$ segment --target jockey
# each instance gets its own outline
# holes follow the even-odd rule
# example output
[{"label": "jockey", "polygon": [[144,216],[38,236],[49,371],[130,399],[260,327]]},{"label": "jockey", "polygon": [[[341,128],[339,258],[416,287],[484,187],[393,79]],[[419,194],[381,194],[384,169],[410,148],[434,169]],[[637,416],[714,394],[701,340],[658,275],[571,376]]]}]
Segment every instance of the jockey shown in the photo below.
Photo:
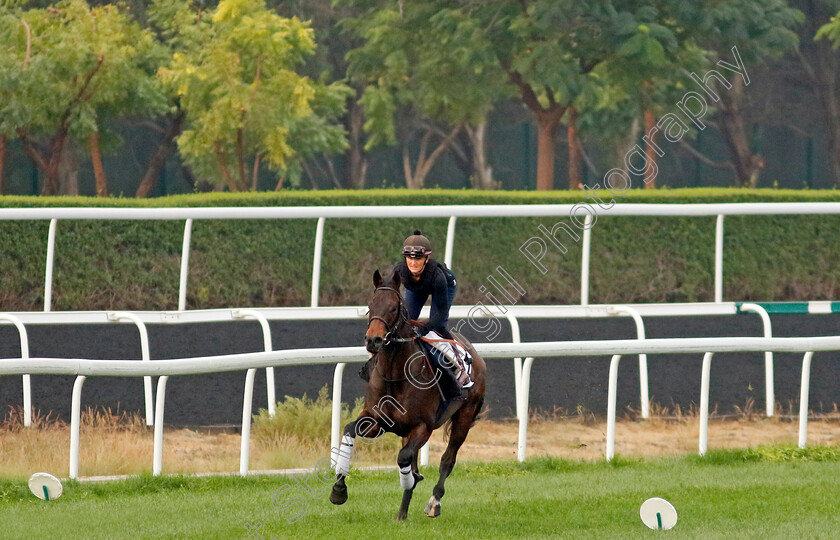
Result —
[{"label": "jockey", "polygon": [[[415,332],[420,336],[424,336],[431,330],[446,339],[454,339],[446,327],[449,317],[449,313],[456,291],[456,282],[454,274],[445,264],[429,257],[432,252],[430,240],[418,230],[414,230],[414,234],[405,239],[402,250],[404,261],[397,264],[394,270],[400,275],[400,282],[405,286],[405,297],[409,318],[416,321],[427,300],[431,296],[431,308],[429,321],[415,325]],[[450,369],[443,369],[440,383],[443,390],[445,399],[462,399],[466,397],[461,391]],[[419,344],[435,356],[441,353],[424,341],[418,340]],[[449,361],[442,364],[448,365]]]},{"label": "jockey", "polygon": [[[394,269],[405,288],[405,297],[408,316],[413,321],[416,335],[422,337],[432,330],[445,339],[454,339],[446,327],[449,317],[449,312],[455,294],[456,284],[454,273],[444,264],[429,257],[432,251],[430,241],[417,229],[412,235],[405,239],[402,251],[404,261],[397,264]],[[442,353],[423,340],[417,340],[418,344],[429,354],[438,367],[442,367],[439,381],[445,400],[456,399],[466,399],[468,393],[462,390],[452,371],[456,367],[444,358]],[[430,319],[424,323],[416,322],[424,305],[431,295],[431,308]],[[370,378],[371,360],[359,371],[360,378],[368,382]]]},{"label": "jockey", "polygon": [[400,280],[405,288],[405,298],[410,319],[416,320],[427,300],[431,295],[431,309],[429,321],[415,326],[417,333],[423,337],[432,329],[445,338],[453,339],[446,328],[449,316],[449,311],[453,301],[456,289],[455,275],[445,264],[430,258],[431,251],[431,243],[418,229],[406,239],[402,251],[404,261],[397,264],[394,269],[400,276]]}]

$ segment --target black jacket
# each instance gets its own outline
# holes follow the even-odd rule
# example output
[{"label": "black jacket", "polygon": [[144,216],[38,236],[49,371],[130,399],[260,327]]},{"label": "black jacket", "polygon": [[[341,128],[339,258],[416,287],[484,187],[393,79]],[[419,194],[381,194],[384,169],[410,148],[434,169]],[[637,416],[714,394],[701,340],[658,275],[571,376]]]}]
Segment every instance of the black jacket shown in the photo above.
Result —
[{"label": "black jacket", "polygon": [[424,334],[429,330],[445,330],[445,321],[447,320],[450,307],[448,296],[448,287],[454,283],[452,275],[444,263],[429,258],[419,279],[415,281],[405,262],[398,263],[395,269],[399,274],[400,280],[405,287],[420,297],[431,296],[432,310],[432,316],[423,328],[417,328]]}]

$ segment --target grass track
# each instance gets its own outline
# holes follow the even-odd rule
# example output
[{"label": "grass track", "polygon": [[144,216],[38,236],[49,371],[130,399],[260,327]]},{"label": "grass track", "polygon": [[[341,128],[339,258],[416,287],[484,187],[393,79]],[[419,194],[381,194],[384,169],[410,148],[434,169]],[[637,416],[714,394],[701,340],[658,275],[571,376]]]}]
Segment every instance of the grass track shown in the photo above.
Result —
[{"label": "grass track", "polygon": [[353,472],[348,480],[350,499],[344,506],[335,507],[326,500],[307,498],[308,510],[296,523],[287,523],[298,507],[281,512],[271,507],[271,494],[286,483],[295,484],[287,477],[174,477],[154,478],[146,476],[105,484],[67,483],[62,498],[49,504],[34,498],[22,482],[0,482],[0,513],[3,517],[2,538],[248,538],[245,523],[263,522],[259,532],[265,539],[278,538],[647,538],[658,532],[648,530],[639,520],[638,509],[643,500],[656,495],[672,501],[679,513],[678,525],[666,535],[672,538],[836,538],[840,529],[840,488],[836,480],[840,471],[840,448],[817,448],[806,451],[775,447],[766,449],[710,452],[705,458],[692,457],[635,461],[617,459],[612,463],[582,463],[549,458],[530,459],[524,464],[505,462],[459,464],[448,483],[441,517],[433,520],[421,514],[437,475],[437,467],[424,468],[426,480],[418,486],[407,523],[393,521],[401,497],[396,472]]}]

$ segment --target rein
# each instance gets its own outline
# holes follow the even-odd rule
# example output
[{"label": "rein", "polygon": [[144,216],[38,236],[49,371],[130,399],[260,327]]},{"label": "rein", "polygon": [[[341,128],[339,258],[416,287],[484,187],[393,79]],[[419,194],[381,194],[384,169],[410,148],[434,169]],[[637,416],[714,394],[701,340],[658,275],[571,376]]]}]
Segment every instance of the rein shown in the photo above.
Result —
[{"label": "rein", "polygon": [[[382,322],[386,329],[386,333],[383,343],[383,348],[393,343],[406,343],[415,341],[417,337],[402,338],[395,335],[402,327],[409,322],[407,310],[402,300],[402,296],[396,288],[380,286],[376,288],[374,292],[382,290],[393,292],[397,295],[400,316],[391,327],[385,319],[376,315],[369,315],[369,325],[374,320],[378,320]],[[409,379],[406,377],[395,379],[388,379],[379,368],[379,355],[382,351],[375,355],[374,368],[381,377],[384,382],[389,383],[403,382]],[[391,356],[393,357],[396,351],[393,351]]]}]

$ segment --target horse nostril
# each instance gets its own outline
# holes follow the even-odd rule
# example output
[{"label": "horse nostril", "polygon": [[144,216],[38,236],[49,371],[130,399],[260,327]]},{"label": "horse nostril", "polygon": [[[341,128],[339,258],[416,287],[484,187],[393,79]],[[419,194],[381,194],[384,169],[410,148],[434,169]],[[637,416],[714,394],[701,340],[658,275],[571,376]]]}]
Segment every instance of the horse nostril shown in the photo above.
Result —
[{"label": "horse nostril", "polygon": [[378,344],[382,343],[383,339],[383,338],[379,336],[376,336],[373,338],[374,344]]}]

